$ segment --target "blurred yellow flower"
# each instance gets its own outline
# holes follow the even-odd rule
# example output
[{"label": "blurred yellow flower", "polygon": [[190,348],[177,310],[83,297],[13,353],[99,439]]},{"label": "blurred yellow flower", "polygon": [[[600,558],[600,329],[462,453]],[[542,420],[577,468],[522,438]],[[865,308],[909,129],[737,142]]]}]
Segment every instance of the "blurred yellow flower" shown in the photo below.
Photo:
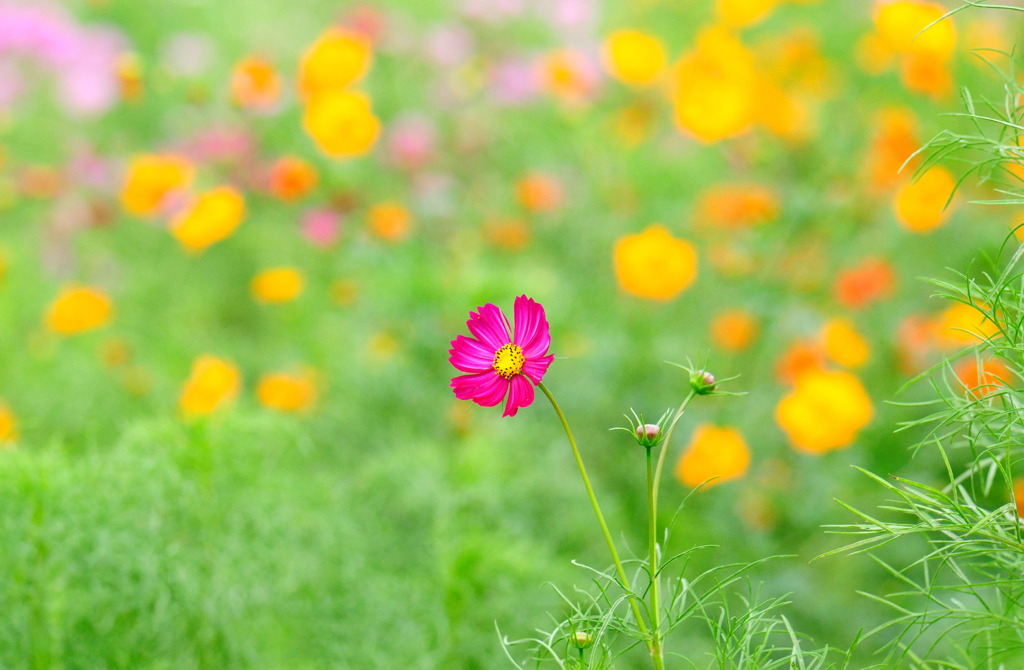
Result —
[{"label": "blurred yellow flower", "polygon": [[312,373],[308,371],[300,374],[288,373],[273,373],[264,375],[260,380],[257,387],[257,396],[261,404],[267,408],[285,412],[295,412],[307,410],[312,407],[316,400],[316,389]]},{"label": "blurred yellow flower", "polygon": [[998,332],[998,325],[987,317],[983,310],[988,308],[984,305],[973,306],[960,302],[954,302],[937,317],[935,323],[935,335],[938,343],[945,348],[958,348],[977,344],[983,340],[995,336]]},{"label": "blurred yellow flower", "polygon": [[944,61],[951,57],[956,45],[956,32],[952,19],[938,20],[946,13],[946,9],[938,3],[921,0],[898,0],[881,3],[874,16],[877,33],[886,47],[897,53],[905,54],[909,53],[918,54]]},{"label": "blurred yellow flower", "polygon": [[232,362],[209,355],[202,355],[194,361],[190,375],[185,384],[179,400],[179,405],[183,413],[189,416],[202,415],[211,413],[237,396],[241,382],[239,370]]},{"label": "blurred yellow flower", "polygon": [[111,320],[113,309],[112,303],[108,296],[97,289],[86,286],[68,286],[63,289],[51,305],[45,319],[46,325],[49,330],[62,335],[73,335],[97,328],[106,324]]},{"label": "blurred yellow flower", "polygon": [[303,118],[303,127],[325,154],[336,158],[363,155],[370,151],[377,140],[381,130],[381,122],[372,112],[370,99],[363,93],[352,91],[322,93],[309,100]]},{"label": "blurred yellow flower", "polygon": [[696,428],[689,444],[676,466],[676,477],[686,486],[695,487],[705,483],[708,487],[741,477],[749,466],[751,458],[749,449],[741,433],[736,429],[728,427],[717,427],[704,423]]},{"label": "blurred yellow flower", "polygon": [[371,232],[379,238],[389,242],[398,242],[408,237],[411,229],[411,216],[407,209],[396,203],[390,202],[383,202],[372,206],[368,212],[368,221]]},{"label": "blurred yellow flower", "polygon": [[697,273],[697,254],[692,244],[684,240],[674,238],[664,226],[652,225],[640,234],[624,236],[615,243],[613,254],[615,275],[622,290],[637,296],[659,300],[669,300],[675,297],[693,282]]},{"label": "blurred yellow flower", "polygon": [[0,401],[0,448],[12,446],[18,440],[17,419],[13,412],[5,402]]},{"label": "blurred yellow flower", "polygon": [[337,28],[329,28],[305,52],[299,65],[299,87],[301,95],[307,99],[327,93],[340,92],[363,77],[369,69],[373,57],[370,43],[363,35]]},{"label": "blurred yellow flower", "polygon": [[675,121],[679,128],[707,144],[747,132],[758,117],[760,83],[753,55],[738,39],[721,26],[704,29],[698,36],[695,49],[682,57],[675,67],[672,97]]},{"label": "blurred yellow flower", "polygon": [[229,237],[240,224],[245,216],[245,204],[242,194],[235,188],[228,186],[220,186],[204,193],[187,205],[171,222],[171,232],[188,251],[198,252],[217,242]]},{"label": "blurred yellow flower", "polygon": [[803,97],[790,94],[779,87],[768,82],[763,82],[760,89],[762,103],[759,109],[758,120],[763,127],[781,139],[793,143],[801,143],[811,139],[816,129],[816,124],[811,107]]},{"label": "blurred yellow flower", "polygon": [[192,164],[184,158],[173,155],[138,155],[130,161],[120,197],[124,209],[130,214],[138,216],[149,215],[157,212],[168,197],[174,193],[182,191],[190,185],[194,176],[194,170]]},{"label": "blurred yellow flower", "polygon": [[748,311],[741,309],[729,309],[716,314],[711,321],[711,337],[715,346],[726,351],[740,351],[747,348],[756,336],[758,331],[759,325],[757,318]]},{"label": "blurred yellow flower", "polygon": [[656,82],[665,70],[667,62],[666,52],[661,42],[655,36],[636,30],[618,30],[611,33],[604,41],[602,54],[605,67],[611,76],[626,84],[643,86]]},{"label": "blurred yellow flower", "polygon": [[775,410],[775,419],[796,449],[807,453],[816,454],[849,446],[856,438],[857,432],[871,420],[873,413],[871,401],[860,382],[855,376],[845,372],[809,369],[797,377],[794,390],[781,399]]},{"label": "blurred yellow flower", "polygon": [[291,301],[300,295],[304,287],[304,276],[294,267],[277,267],[262,271],[254,277],[251,283],[251,290],[254,296],[258,301],[266,303],[279,303]]},{"label": "blurred yellow flower", "polygon": [[723,23],[736,27],[745,27],[761,21],[766,18],[780,0],[716,0],[715,6],[716,12]]},{"label": "blurred yellow flower", "polygon": [[913,233],[927,233],[942,225],[951,213],[947,204],[952,196],[956,185],[953,176],[942,166],[934,166],[924,173],[917,179],[904,184],[896,193],[894,204],[898,222]]},{"label": "blurred yellow flower", "polygon": [[844,367],[851,368],[861,367],[868,361],[870,354],[870,348],[866,340],[855,328],[852,322],[846,319],[835,318],[827,322],[822,329],[822,338],[826,355],[834,362]]}]

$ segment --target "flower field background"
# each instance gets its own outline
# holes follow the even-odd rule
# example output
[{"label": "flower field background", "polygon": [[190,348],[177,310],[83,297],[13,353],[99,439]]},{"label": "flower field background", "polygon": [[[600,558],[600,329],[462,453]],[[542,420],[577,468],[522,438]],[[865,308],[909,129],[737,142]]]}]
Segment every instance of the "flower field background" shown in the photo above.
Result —
[{"label": "flower field background", "polygon": [[[970,8],[925,29],[955,5],[921,1],[757,0],[599,2],[595,0],[431,0],[381,3],[103,0],[0,4],[0,668],[510,668],[500,638],[527,638],[563,606],[557,593],[590,583],[573,561],[602,566],[606,560],[559,427],[541,400],[512,417],[453,397],[447,348],[474,307],[528,295],[545,306],[555,357],[544,379],[571,418],[610,523],[631,557],[644,553],[643,452],[614,428],[630,408],[656,416],[685,397],[688,379],[665,361],[694,360],[746,395],[698,401],[683,417],[662,492],[662,515],[676,549],[695,547],[686,570],[776,557],[748,573],[760,595],[786,599],[785,616],[807,639],[845,649],[893,613],[871,597],[901,589],[899,578],[865,555],[818,556],[848,543],[822,527],[852,521],[837,499],[871,509],[888,493],[856,468],[942,485],[947,467],[934,449],[913,450],[924,430],[895,430],[928,414],[933,387],[908,381],[994,331],[971,305],[936,298],[930,279],[991,271],[1024,209],[983,204],[1020,187],[1019,155],[980,173],[954,155],[933,162],[914,152],[942,131],[971,132],[963,88],[984,117],[1013,104],[1015,12]],[[986,384],[1020,382],[1003,363],[967,356],[950,363],[953,393],[978,395]],[[683,628],[669,642],[668,667],[712,667],[702,632]],[[852,667],[868,667],[890,639],[884,630],[858,644]],[[897,543],[879,550],[888,560],[912,562],[921,547]],[[615,667],[648,667],[641,647]],[[1014,493],[996,487],[987,503],[1008,504]]]}]

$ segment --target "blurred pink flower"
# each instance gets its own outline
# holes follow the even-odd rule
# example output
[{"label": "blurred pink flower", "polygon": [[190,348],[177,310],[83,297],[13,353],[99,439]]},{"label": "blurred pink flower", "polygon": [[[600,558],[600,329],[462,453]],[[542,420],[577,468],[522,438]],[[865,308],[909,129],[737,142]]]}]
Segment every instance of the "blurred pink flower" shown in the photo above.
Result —
[{"label": "blurred pink flower", "polygon": [[58,99],[71,114],[92,115],[107,111],[119,98],[120,92],[116,60],[125,47],[125,39],[120,32],[112,28],[88,28],[79,25],[63,10],[47,4],[32,5],[0,1],[0,78],[0,101],[10,104],[18,91],[18,74],[10,64],[20,65],[26,61],[48,70],[57,80]]},{"label": "blurred pink flower", "polygon": [[496,103],[507,105],[521,105],[527,103],[538,95],[540,91],[540,84],[536,66],[530,61],[522,59],[509,59],[499,62],[492,67],[489,78],[491,94]]},{"label": "blurred pink flower", "polygon": [[465,0],[461,10],[466,17],[489,23],[495,23],[522,14],[526,7],[525,0]]},{"label": "blurred pink flower", "polygon": [[421,167],[430,161],[434,152],[435,136],[434,126],[430,119],[420,114],[409,114],[394,121],[390,126],[386,143],[387,156],[391,163],[401,168],[412,170]]},{"label": "blurred pink flower", "polygon": [[184,153],[194,161],[199,163],[212,162],[249,163],[255,160],[257,151],[256,142],[251,132],[245,129],[222,126],[217,126],[200,131],[192,136],[185,144]]},{"label": "blurred pink flower", "polygon": [[314,245],[320,247],[329,247],[337,241],[340,231],[341,217],[336,211],[328,209],[313,209],[304,213],[301,220],[302,231],[305,238]]},{"label": "blurred pink flower", "polygon": [[471,312],[467,325],[473,337],[461,335],[451,342],[449,362],[459,371],[469,373],[452,378],[450,385],[458,399],[472,401],[482,406],[491,407],[506,399],[503,416],[514,416],[520,407],[530,406],[534,399],[533,385],[539,385],[554,356],[548,353],[550,342],[549,326],[542,305],[523,295],[516,298],[514,305],[514,330],[499,308],[490,303],[478,308],[478,312]]},{"label": "blurred pink flower", "polygon": [[541,17],[549,20],[556,27],[564,30],[576,32],[583,32],[593,27],[596,21],[596,12],[593,0],[539,0],[537,10]]},{"label": "blurred pink flower", "polygon": [[104,112],[115,104],[120,96],[120,83],[117,74],[118,55],[125,51],[125,43],[121,34],[110,29],[92,29],[81,33],[80,49],[71,62],[61,67],[57,73],[60,99],[71,112],[82,115],[94,115]]},{"label": "blurred pink flower", "polygon": [[456,24],[445,24],[436,26],[428,30],[424,38],[424,49],[428,57],[435,63],[442,66],[453,67],[467,60],[473,54],[474,46],[472,34],[463,26]]}]

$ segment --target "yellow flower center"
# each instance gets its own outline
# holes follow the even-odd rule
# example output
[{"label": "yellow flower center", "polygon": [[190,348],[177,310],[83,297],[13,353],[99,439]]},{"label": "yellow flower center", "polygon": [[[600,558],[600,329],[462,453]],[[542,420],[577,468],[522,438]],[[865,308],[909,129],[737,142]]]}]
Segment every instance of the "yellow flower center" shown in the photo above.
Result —
[{"label": "yellow flower center", "polygon": [[521,373],[524,365],[525,359],[522,348],[512,343],[504,345],[495,354],[493,365],[494,370],[501,376],[506,379],[510,379],[514,376]]}]

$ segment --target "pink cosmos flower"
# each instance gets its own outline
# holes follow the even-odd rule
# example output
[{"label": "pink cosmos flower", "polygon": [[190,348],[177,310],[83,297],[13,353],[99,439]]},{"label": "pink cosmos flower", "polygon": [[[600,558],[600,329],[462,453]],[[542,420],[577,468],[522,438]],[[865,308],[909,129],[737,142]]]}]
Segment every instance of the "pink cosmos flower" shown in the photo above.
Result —
[{"label": "pink cosmos flower", "polygon": [[550,343],[550,333],[543,306],[524,295],[516,298],[514,305],[514,330],[502,311],[490,302],[471,312],[467,325],[473,337],[459,336],[451,342],[449,362],[459,370],[470,374],[454,377],[450,384],[457,398],[464,400],[472,400],[480,406],[492,407],[506,399],[503,416],[514,416],[520,407],[530,406],[534,399],[533,385],[539,384],[554,356],[547,353]]}]

